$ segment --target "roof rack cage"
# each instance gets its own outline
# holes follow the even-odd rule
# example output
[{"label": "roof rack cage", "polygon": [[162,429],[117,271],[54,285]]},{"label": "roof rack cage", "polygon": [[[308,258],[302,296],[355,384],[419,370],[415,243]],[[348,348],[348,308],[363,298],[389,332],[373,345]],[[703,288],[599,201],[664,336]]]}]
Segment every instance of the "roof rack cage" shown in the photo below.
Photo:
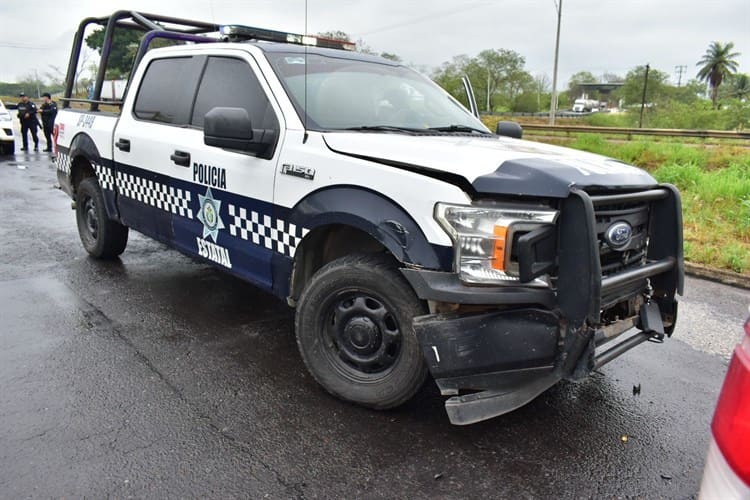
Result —
[{"label": "roof rack cage", "polygon": [[[337,49],[355,50],[356,46],[351,42],[303,35],[239,25],[225,25],[138,12],[121,10],[109,16],[86,18],[81,22],[75,35],[69,61],[64,94],[61,99],[64,108],[68,108],[71,102],[88,102],[91,111],[99,111],[99,105],[104,103],[101,98],[110,53],[111,53],[115,29],[137,30],[143,33],[131,70],[131,75],[147,51],[150,44],[154,39],[158,38],[196,43],[219,42],[223,41],[236,42],[258,40],[298,44]],[[92,94],[90,99],[72,99],[73,89],[85,32],[90,25],[97,25],[105,27],[105,31],[100,60]],[[113,101],[107,104],[122,106],[122,101]],[[126,95],[129,88],[129,82],[125,89]]]},{"label": "roof rack cage", "polygon": [[[143,33],[137,54],[133,63],[133,70],[147,50],[149,43],[155,38],[162,38],[200,43],[217,41],[219,40],[205,35],[219,32],[220,28],[217,24],[152,14],[121,10],[109,16],[96,18],[92,17],[84,19],[80,24],[74,38],[66,78],[66,85],[62,101],[65,108],[70,106],[75,78],[86,29],[91,25],[105,26],[105,30],[99,66],[94,85],[92,98],[83,101],[90,103],[90,111],[98,111],[101,101],[101,94],[112,46],[115,29],[137,30]],[[120,101],[111,104],[121,105]]]}]

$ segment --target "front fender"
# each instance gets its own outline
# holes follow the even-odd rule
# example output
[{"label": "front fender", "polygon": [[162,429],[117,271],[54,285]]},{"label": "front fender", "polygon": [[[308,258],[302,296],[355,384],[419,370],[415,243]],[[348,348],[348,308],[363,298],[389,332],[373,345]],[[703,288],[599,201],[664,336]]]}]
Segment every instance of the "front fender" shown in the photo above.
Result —
[{"label": "front fender", "polygon": [[424,268],[448,271],[452,270],[452,247],[431,244],[413,218],[396,202],[380,194],[364,188],[352,186],[339,186],[321,189],[310,194],[291,209],[290,220],[294,223],[310,230],[327,225],[337,224],[349,226],[366,232],[390,251],[396,259],[404,263]]}]

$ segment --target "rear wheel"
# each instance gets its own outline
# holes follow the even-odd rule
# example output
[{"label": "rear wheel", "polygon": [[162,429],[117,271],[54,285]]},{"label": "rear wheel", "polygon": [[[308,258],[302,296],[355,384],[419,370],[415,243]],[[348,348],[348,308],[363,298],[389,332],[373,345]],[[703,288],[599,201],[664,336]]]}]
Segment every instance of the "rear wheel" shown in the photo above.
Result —
[{"label": "rear wheel", "polygon": [[87,177],[78,185],[76,200],[76,216],[79,235],[84,248],[92,256],[98,258],[112,258],[121,254],[127,245],[128,233],[128,227],[107,218],[103,195],[95,177]]},{"label": "rear wheel", "polygon": [[298,345],[304,362],[316,381],[332,394],[344,400],[377,409],[393,408],[409,400],[421,387],[426,377],[427,369],[412,324],[413,317],[426,313],[425,305],[416,297],[390,257],[380,254],[346,256],[327,264],[312,277],[302,294],[296,311],[296,328]]}]

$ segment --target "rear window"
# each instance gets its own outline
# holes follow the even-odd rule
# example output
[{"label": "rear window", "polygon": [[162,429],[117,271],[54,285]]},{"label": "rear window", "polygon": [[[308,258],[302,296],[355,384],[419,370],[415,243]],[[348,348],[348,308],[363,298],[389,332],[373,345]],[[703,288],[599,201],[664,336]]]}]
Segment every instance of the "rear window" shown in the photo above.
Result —
[{"label": "rear window", "polygon": [[188,123],[190,107],[192,103],[192,94],[194,87],[191,83],[196,77],[192,57],[180,57],[153,60],[149,65],[143,78],[135,102],[133,112],[137,118],[145,120],[177,125],[184,125]]}]

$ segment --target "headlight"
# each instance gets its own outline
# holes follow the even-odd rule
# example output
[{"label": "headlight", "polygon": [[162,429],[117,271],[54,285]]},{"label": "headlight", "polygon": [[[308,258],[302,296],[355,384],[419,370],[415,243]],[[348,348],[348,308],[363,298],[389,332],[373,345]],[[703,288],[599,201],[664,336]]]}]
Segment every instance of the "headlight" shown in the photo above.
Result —
[{"label": "headlight", "polygon": [[[518,263],[511,260],[513,237],[521,232],[529,232],[554,223],[559,212],[551,209],[530,209],[511,207],[469,206],[438,203],[435,208],[435,218],[451,237],[454,243],[455,253],[455,268],[463,282],[477,284],[519,284]],[[540,280],[534,280],[531,284],[540,286],[547,284]]]}]

